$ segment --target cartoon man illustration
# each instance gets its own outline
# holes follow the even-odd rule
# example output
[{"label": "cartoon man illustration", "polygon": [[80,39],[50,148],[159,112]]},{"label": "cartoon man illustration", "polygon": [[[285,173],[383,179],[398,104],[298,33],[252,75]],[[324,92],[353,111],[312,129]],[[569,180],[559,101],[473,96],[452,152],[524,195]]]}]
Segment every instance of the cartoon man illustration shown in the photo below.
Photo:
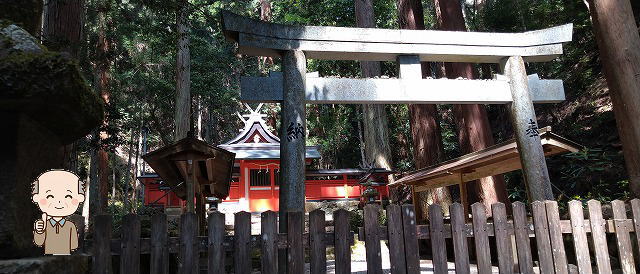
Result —
[{"label": "cartoon man illustration", "polygon": [[78,247],[78,235],[76,225],[66,218],[77,210],[79,206],[85,199],[84,193],[84,185],[77,175],[65,170],[50,170],[40,175],[33,183],[33,191],[32,201],[37,204],[42,212],[42,219],[34,221],[34,243],[38,246],[44,246],[45,254],[56,255],[70,255],[71,251]]}]

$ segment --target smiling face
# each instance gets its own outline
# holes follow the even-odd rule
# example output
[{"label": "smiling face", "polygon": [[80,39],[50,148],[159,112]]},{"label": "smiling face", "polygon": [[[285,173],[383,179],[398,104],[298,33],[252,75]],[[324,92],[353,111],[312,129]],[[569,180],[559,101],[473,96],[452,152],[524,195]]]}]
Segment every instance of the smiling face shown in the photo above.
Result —
[{"label": "smiling face", "polygon": [[38,205],[42,212],[53,217],[64,217],[73,214],[78,208],[80,203],[84,201],[85,197],[81,192],[81,184],[78,177],[73,173],[62,170],[53,170],[42,174],[38,179],[34,186],[34,193],[32,198],[33,202]]}]

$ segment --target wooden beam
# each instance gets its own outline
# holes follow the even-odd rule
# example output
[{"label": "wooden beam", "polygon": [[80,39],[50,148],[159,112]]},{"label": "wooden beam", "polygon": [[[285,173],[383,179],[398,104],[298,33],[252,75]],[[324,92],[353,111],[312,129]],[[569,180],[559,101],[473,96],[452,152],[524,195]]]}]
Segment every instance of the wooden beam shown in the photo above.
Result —
[{"label": "wooden beam", "polygon": [[[305,88],[305,99],[307,103],[322,104],[408,104],[416,103],[427,104],[505,104],[513,101],[509,83],[506,77],[501,76],[494,80],[421,79],[360,79],[307,77]],[[241,100],[245,102],[281,102],[283,98],[283,81],[280,73],[271,73],[269,77],[242,77],[241,84]],[[557,103],[565,100],[562,80],[540,80],[536,74],[528,76],[529,92],[534,103]],[[445,91],[447,92],[424,92],[425,90]]]}]

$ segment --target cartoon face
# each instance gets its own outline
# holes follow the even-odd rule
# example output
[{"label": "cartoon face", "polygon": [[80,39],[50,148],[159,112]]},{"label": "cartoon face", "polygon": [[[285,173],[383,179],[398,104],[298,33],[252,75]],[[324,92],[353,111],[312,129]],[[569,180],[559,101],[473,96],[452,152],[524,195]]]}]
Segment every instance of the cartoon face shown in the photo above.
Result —
[{"label": "cartoon face", "polygon": [[43,173],[34,183],[34,188],[32,200],[37,204],[42,212],[53,217],[63,217],[68,216],[74,213],[85,199],[83,185],[77,176],[70,172],[62,170],[53,170]]}]

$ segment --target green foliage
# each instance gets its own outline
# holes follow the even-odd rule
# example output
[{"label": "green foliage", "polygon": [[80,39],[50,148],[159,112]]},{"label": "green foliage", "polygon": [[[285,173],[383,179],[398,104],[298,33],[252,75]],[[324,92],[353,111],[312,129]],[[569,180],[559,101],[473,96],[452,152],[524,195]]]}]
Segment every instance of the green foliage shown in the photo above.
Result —
[{"label": "green foliage", "polygon": [[[141,227],[141,237],[145,237],[149,238],[151,235],[151,219],[153,215],[157,214],[162,213],[163,209],[145,206],[140,203],[136,207],[136,214],[140,217]],[[119,201],[115,201],[117,202],[110,203],[107,209],[108,214],[113,217],[113,224],[112,222],[113,229],[112,234],[114,237],[118,237],[118,235],[121,235],[123,218],[130,212],[124,209],[123,203]]]},{"label": "green foliage", "polygon": [[[548,164],[555,192],[561,199],[575,197],[608,200],[627,196],[628,192],[615,122],[603,81],[588,11],[581,0],[549,0],[535,1],[507,0],[488,0],[482,10],[472,4],[464,4],[467,24],[470,31],[493,31],[516,32],[539,29],[567,23],[574,24],[574,39],[564,47],[565,53],[552,62],[527,64],[529,73],[538,73],[541,78],[564,79],[567,101],[562,104],[536,106],[540,126],[552,125],[555,132],[581,143],[590,149],[569,156],[549,158]],[[106,59],[109,63],[111,105],[107,110],[108,125],[100,129],[109,133],[110,139],[103,143],[94,140],[81,144],[84,164],[90,148],[100,146],[112,151],[117,147],[128,153],[131,134],[136,137],[145,128],[149,129],[148,145],[151,150],[172,141],[176,66],[176,12],[183,2],[178,1],[136,0],[121,1],[105,0],[88,0],[85,31],[87,44],[79,60],[86,79],[95,79],[95,63]],[[194,110],[198,105],[204,109],[203,135],[208,142],[215,144],[230,140],[241,126],[234,112],[243,110],[238,100],[240,75],[263,75],[270,70],[280,70],[279,59],[274,59],[272,64],[263,59],[236,55],[235,45],[226,41],[220,30],[219,12],[224,9],[255,18],[259,16],[259,1],[224,1],[190,0],[188,5],[190,30],[191,82]],[[319,145],[322,158],[316,165],[321,168],[355,167],[361,162],[359,134],[362,126],[357,123],[363,120],[360,107],[353,105],[307,105],[307,145]],[[272,22],[283,24],[356,27],[354,0],[272,0]],[[391,105],[387,107],[390,140],[395,168],[401,171],[414,170],[409,108],[405,105]],[[456,127],[450,106],[438,106],[445,160],[460,156]],[[307,71],[318,71],[321,76],[360,77],[360,65],[355,61],[308,60]],[[375,22],[378,28],[398,28],[395,0],[374,1]],[[488,106],[488,112],[496,141],[504,141],[512,137],[504,106]],[[526,200],[526,192],[519,170],[505,175],[511,200]],[[99,31],[98,10],[105,11],[107,40],[110,46],[106,55],[99,55],[96,47]],[[279,105],[267,104],[263,109],[268,115],[268,123],[276,133],[279,127]],[[424,0],[423,4],[426,28],[434,28],[436,20],[432,1]],[[392,77],[398,76],[395,62],[381,62],[382,74]]]}]

